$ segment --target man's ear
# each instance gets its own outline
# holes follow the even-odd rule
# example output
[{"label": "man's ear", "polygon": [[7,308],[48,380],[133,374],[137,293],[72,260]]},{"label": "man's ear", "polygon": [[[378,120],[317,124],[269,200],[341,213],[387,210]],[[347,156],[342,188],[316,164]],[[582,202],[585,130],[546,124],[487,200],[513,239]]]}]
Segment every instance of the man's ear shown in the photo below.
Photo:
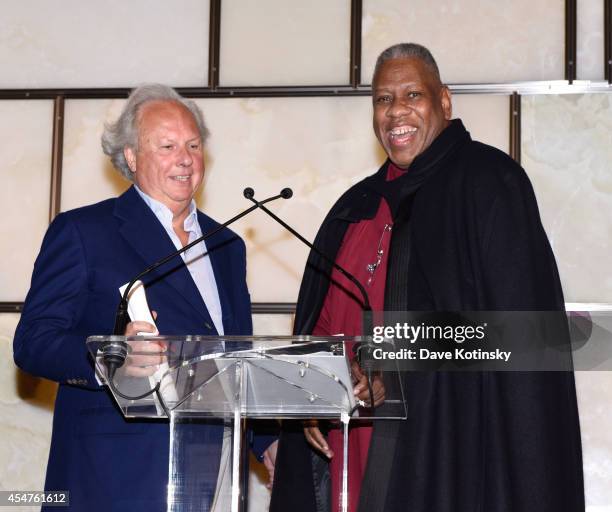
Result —
[{"label": "man's ear", "polygon": [[442,108],[444,115],[445,120],[450,120],[452,117],[452,109],[451,92],[447,86],[443,85],[440,91],[440,99]]},{"label": "man's ear", "polygon": [[136,156],[135,152],[132,147],[128,146],[125,146],[123,150],[124,156],[131,172],[134,173],[136,172]]}]

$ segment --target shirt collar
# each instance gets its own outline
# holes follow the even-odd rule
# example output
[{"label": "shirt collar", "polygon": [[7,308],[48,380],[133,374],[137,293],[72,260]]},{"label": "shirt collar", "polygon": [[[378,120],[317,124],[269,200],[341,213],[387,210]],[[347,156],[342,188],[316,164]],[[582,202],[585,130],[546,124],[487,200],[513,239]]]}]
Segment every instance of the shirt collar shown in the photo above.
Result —
[{"label": "shirt collar", "polygon": [[[144,192],[135,184],[134,185],[135,189],[163,226],[170,229],[172,227],[173,213],[166,205],[150,196]],[[183,227],[186,232],[197,231],[196,225],[198,227],[197,216],[197,208],[194,200],[192,199],[189,206],[189,212],[184,222]]]}]

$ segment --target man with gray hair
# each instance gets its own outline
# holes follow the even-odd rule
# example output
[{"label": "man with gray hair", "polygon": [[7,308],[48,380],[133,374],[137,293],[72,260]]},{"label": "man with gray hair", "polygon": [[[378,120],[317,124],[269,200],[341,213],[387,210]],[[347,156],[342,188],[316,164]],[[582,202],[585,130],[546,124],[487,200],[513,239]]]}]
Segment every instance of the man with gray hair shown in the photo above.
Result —
[{"label": "man with gray hair", "polygon": [[[373,129],[388,158],[377,173],[352,186],[331,209],[320,229],[314,244],[362,282],[374,311],[564,311],[563,295],[554,258],[541,223],[533,190],[525,171],[505,153],[472,140],[460,119],[452,119],[451,94],[441,81],[437,65],[429,51],[419,44],[405,43],[388,48],[378,58],[372,82]],[[569,372],[411,372],[402,375],[407,414],[406,420],[379,420],[352,428],[349,437],[349,511],[356,512],[578,512],[584,510],[580,432],[573,374]],[[340,502],[340,473],[343,447],[340,428],[310,420],[304,425],[285,422],[278,449],[270,512],[338,512]],[[311,251],[300,288],[294,329],[296,334],[335,335],[362,335],[362,304],[358,288],[317,254]]]},{"label": "man with gray hair", "polygon": [[[57,215],[49,228],[34,268],[31,286],[14,339],[14,359],[27,372],[59,382],[45,488],[50,491],[69,490],[71,509],[82,511],[166,511],[169,429],[167,422],[125,421],[109,393],[97,382],[85,343],[87,335],[110,333],[122,286],[146,267],[220,225],[197,209],[193,198],[204,176],[203,146],[208,133],[199,107],[164,85],[146,85],[133,90],[117,122],[106,126],[102,139],[102,147],[117,169],[134,184],[119,197]],[[246,285],[245,245],[240,238],[226,228],[151,274],[145,284],[149,306],[157,312],[156,325],[136,320],[127,325],[126,335],[144,332],[167,334],[248,335],[252,330],[249,294]],[[224,425],[210,424],[197,431],[204,447],[197,462],[203,478],[198,493],[205,497],[199,509],[210,510],[217,491]],[[223,510],[223,505],[215,504],[215,510]]]}]

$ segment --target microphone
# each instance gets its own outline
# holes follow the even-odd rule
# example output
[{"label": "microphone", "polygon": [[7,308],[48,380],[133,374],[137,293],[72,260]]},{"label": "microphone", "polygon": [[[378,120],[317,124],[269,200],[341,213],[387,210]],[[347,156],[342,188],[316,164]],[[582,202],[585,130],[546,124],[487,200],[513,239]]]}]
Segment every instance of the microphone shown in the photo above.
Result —
[{"label": "microphone", "polygon": [[[247,209],[185,246],[149,266],[130,281],[124,291],[116,313],[113,334],[121,336],[124,335],[127,325],[130,321],[128,311],[128,299],[131,289],[136,282],[159,267],[201,242],[211,237],[224,228],[260,207],[259,205],[284,197],[289,189],[284,189],[280,194],[270,197]],[[108,380],[112,383],[112,377],[118,368],[124,364],[128,352],[128,348],[126,342],[114,340],[107,343],[101,348],[103,361],[107,369]],[[246,198],[248,193],[254,195],[253,189],[245,189],[244,193]]]},{"label": "microphone", "polygon": [[[254,189],[248,186],[244,191],[244,196],[267,214],[307,246],[325,261],[330,264],[352,282],[357,287],[363,298],[363,310],[366,314],[372,311],[368,295],[365,289],[359,281],[349,272],[317,248],[303,236],[264,206],[266,200],[259,202],[254,197]],[[370,399],[370,406],[374,407],[373,391],[372,386],[372,364],[371,355],[372,347],[368,345],[360,344],[357,348],[357,356],[360,366],[365,370],[367,378],[368,392]],[[291,198],[294,192],[289,188],[285,188],[280,192],[279,196],[285,199]],[[371,332],[373,330],[371,325],[365,325],[365,332]],[[370,357],[363,356],[365,351]],[[371,315],[369,317],[369,324],[372,320]]]},{"label": "microphone", "polygon": [[[263,205],[270,200],[258,201],[254,198],[254,188],[248,187],[244,189],[244,196],[255,204],[255,206],[261,209],[313,251],[340,272],[356,286],[362,296],[363,302],[363,310],[367,312],[371,310],[368,294],[362,285],[353,275],[330,258],[299,233]],[[284,199],[290,199],[293,195],[293,191],[289,188],[283,188],[279,195],[274,197],[281,197]]]},{"label": "microphone", "polygon": [[246,187],[243,191],[244,198],[251,200],[257,204],[264,204],[269,201],[280,197],[284,199],[288,199],[292,197],[293,193],[292,189],[287,187],[282,189],[278,195],[272,197],[260,202],[254,200],[255,190],[251,187]]}]

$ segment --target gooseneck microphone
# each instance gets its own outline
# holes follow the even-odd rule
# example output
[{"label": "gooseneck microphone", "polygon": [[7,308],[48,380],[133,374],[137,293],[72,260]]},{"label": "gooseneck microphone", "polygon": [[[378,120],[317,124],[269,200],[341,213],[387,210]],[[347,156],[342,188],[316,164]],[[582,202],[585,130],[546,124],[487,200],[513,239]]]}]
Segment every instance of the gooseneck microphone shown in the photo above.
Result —
[{"label": "gooseneck microphone", "polygon": [[[371,308],[368,295],[361,283],[349,272],[338,264],[331,258],[322,252],[303,236],[263,205],[268,201],[257,201],[254,197],[254,190],[250,187],[246,187],[243,192],[244,196],[255,204],[255,207],[259,208],[272,218],[307,246],[318,255],[340,272],[356,286],[362,296],[363,302],[363,310],[367,312],[371,311]],[[289,188],[284,188],[279,195],[285,199],[290,199],[293,195],[293,191]]]},{"label": "gooseneck microphone", "polygon": [[[361,294],[363,299],[363,305],[362,309],[366,314],[372,311],[368,295],[365,289],[362,285],[353,275],[316,247],[309,241],[294,229],[268,209],[264,205],[267,200],[261,201],[257,201],[254,197],[255,194],[253,188],[248,187],[243,190],[244,197],[251,200],[254,204],[306,245],[326,262],[330,264],[355,285]],[[360,365],[366,372],[371,407],[374,403],[372,385],[372,371],[371,346],[368,344],[360,344],[357,348],[357,356]],[[292,197],[293,191],[289,188],[285,188],[280,192],[280,196],[287,199]],[[372,325],[365,325],[365,332],[372,332]],[[370,314],[368,317],[370,323],[372,319]],[[363,356],[365,352],[369,357]]]},{"label": "gooseneck microphone", "polygon": [[[201,242],[213,236],[221,230],[258,208],[263,204],[273,201],[280,198],[286,198],[288,188],[280,192],[282,193],[270,197],[245,210],[178,250],[170,254],[149,266],[130,281],[123,293],[116,313],[113,334],[119,336],[123,336],[130,320],[128,312],[128,299],[131,289],[136,282],[159,267]],[[128,353],[128,346],[124,341],[112,340],[101,346],[103,362],[107,370],[109,385],[114,388],[112,381],[114,375],[117,369],[121,367],[124,363]],[[156,391],[152,390],[139,398],[143,398]],[[250,189],[252,194],[254,195],[254,190]],[[134,397],[126,397],[132,399],[137,399]],[[120,396],[127,398],[119,393]]]}]

